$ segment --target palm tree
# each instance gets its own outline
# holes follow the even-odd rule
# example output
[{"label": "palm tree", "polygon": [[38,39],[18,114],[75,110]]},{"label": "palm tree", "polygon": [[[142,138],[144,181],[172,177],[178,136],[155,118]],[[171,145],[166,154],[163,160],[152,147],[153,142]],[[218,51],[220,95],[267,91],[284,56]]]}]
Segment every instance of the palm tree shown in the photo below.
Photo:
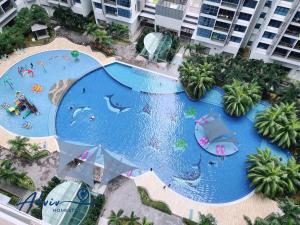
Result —
[{"label": "palm tree", "polygon": [[115,213],[114,211],[111,211],[111,214],[108,219],[109,219],[108,224],[111,225],[122,225],[122,216],[124,212],[124,211],[125,210],[121,209],[117,211],[119,212]]},{"label": "palm tree", "polygon": [[269,148],[265,148],[264,150],[260,148],[257,148],[257,153],[255,154],[249,154],[247,157],[247,163],[250,164],[248,168],[251,168],[258,165],[264,165],[273,161],[279,163],[277,157],[271,155],[271,149]]},{"label": "palm tree", "polygon": [[247,177],[251,180],[251,186],[255,186],[255,192],[257,193],[261,193],[268,197],[273,198],[280,196],[285,192],[288,187],[287,183],[283,178],[287,176],[285,171],[282,166],[274,161],[272,161],[266,164],[258,164],[248,169],[248,173]]},{"label": "palm tree", "polygon": [[146,217],[144,217],[142,221],[142,224],[140,225],[153,225],[153,223],[148,221]]},{"label": "palm tree", "polygon": [[294,82],[289,83],[288,86],[285,86],[280,89],[279,93],[279,97],[280,101],[284,102],[293,103],[293,102],[298,103],[300,98],[300,86],[299,82],[294,81]]},{"label": "palm tree", "polygon": [[212,69],[212,65],[206,62],[205,63],[199,66],[195,72],[190,75],[188,82],[188,89],[192,92],[194,97],[198,99],[199,99],[206,94],[205,93],[211,89],[212,89],[213,85],[214,85],[214,81]]},{"label": "palm tree", "polygon": [[230,115],[239,116],[245,115],[260,99],[261,98],[260,87],[255,83],[250,84],[244,83],[238,80],[233,80],[233,84],[225,85],[224,88],[225,92],[224,99],[224,108],[226,112]]},{"label": "palm tree", "polygon": [[288,189],[290,194],[295,194],[299,189],[300,191],[300,164],[297,164],[297,163],[294,157],[290,157],[285,167],[285,169],[287,176],[284,178],[286,182],[288,185]]},{"label": "palm tree", "polygon": [[[252,222],[250,218],[246,216],[244,216],[245,222],[246,220],[247,225],[271,225],[268,221],[259,217],[256,218],[254,222]],[[275,225],[274,223],[273,225]],[[278,225],[280,225],[279,223]]]},{"label": "palm tree", "polygon": [[98,28],[97,24],[93,22],[89,23],[86,27],[86,30],[87,34],[91,34],[97,30]]},{"label": "palm tree", "polygon": [[188,82],[189,78],[194,72],[196,70],[196,66],[191,63],[192,62],[187,62],[185,61],[179,68],[180,75],[180,79],[184,86],[187,82]]},{"label": "palm tree", "polygon": [[12,139],[8,141],[8,143],[10,146],[10,150],[19,156],[20,155],[24,152],[28,151],[27,150],[27,146],[29,145],[28,143],[29,139],[26,137],[22,137],[18,136],[14,139]]},{"label": "palm tree", "polygon": [[16,170],[16,168],[12,167],[12,163],[13,164],[11,160],[3,160],[0,165],[0,179],[1,179],[11,184],[15,184],[19,182],[18,179],[18,174]]},{"label": "palm tree", "polygon": [[201,225],[217,225],[216,219],[212,216],[214,215],[208,214],[207,215],[199,213],[199,222],[196,224]]},{"label": "palm tree", "polygon": [[124,218],[126,222],[127,220],[127,224],[125,225],[136,225],[136,224],[140,218],[136,216],[134,212],[132,211],[130,215],[130,217],[125,216]]},{"label": "palm tree", "polygon": [[280,218],[280,225],[291,225],[289,224],[295,225],[299,225],[300,223],[300,205],[295,204],[295,202],[290,199],[286,197],[284,200],[280,201],[278,205],[281,210],[283,213],[283,214]]}]

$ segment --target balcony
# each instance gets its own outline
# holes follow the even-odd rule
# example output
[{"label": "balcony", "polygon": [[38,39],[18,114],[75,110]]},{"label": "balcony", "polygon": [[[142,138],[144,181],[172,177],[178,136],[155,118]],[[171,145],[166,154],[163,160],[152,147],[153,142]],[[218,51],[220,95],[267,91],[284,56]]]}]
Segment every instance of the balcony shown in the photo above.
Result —
[{"label": "balcony", "polygon": [[300,25],[300,12],[297,12],[292,21],[293,22],[294,22]]},{"label": "balcony", "polygon": [[116,0],[104,0],[105,5],[106,4],[115,5],[117,4]]},{"label": "balcony", "polygon": [[296,52],[293,52],[293,51],[289,54],[288,59],[299,61],[300,61],[300,53]]},{"label": "balcony", "polygon": [[298,37],[300,36],[300,31],[299,27],[291,25],[287,28],[286,33],[286,34]]},{"label": "balcony", "polygon": [[287,47],[292,48],[296,40],[294,39],[293,39],[286,37],[282,37],[281,42],[280,40],[279,45]]},{"label": "balcony", "polygon": [[235,12],[233,11],[226,10],[224,9],[220,9],[217,17],[224,20],[232,21],[234,17]]},{"label": "balcony", "polygon": [[240,0],[223,0],[221,3],[221,5],[228,7],[230,7],[236,9],[238,7],[239,1]]},{"label": "balcony", "polygon": [[12,18],[16,15],[17,11],[16,7],[14,7],[13,3],[9,0],[7,1],[0,6],[0,23],[5,22],[3,23],[7,23],[7,20],[11,20],[8,18]]},{"label": "balcony", "polygon": [[185,14],[187,7],[187,0],[160,0],[156,5],[156,14],[158,15],[167,17],[179,20],[182,20]]},{"label": "balcony", "polygon": [[280,48],[277,47],[273,53],[273,57],[274,56],[286,57],[288,52],[288,50]]},{"label": "balcony", "polygon": [[298,41],[294,48],[298,50],[300,50],[300,41]]},{"label": "balcony", "polygon": [[220,31],[224,32],[228,32],[230,28],[230,24],[218,21],[215,23],[214,29]]}]

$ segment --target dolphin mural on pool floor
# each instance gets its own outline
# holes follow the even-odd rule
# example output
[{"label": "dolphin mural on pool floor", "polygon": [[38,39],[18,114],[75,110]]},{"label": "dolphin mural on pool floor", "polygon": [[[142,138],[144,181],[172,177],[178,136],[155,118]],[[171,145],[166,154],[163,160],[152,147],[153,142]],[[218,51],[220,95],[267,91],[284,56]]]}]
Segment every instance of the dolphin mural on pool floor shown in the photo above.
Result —
[{"label": "dolphin mural on pool floor", "polygon": [[72,121],[70,125],[72,126],[76,121],[76,118],[78,114],[82,112],[89,111],[91,110],[91,108],[87,106],[83,107],[77,107],[73,112],[72,117]]},{"label": "dolphin mural on pool floor", "polygon": [[112,93],[111,95],[107,95],[103,98],[106,100],[108,109],[113,112],[117,113],[129,111],[131,109],[130,107],[122,106],[121,106],[117,103],[113,103],[112,98],[114,96]]}]

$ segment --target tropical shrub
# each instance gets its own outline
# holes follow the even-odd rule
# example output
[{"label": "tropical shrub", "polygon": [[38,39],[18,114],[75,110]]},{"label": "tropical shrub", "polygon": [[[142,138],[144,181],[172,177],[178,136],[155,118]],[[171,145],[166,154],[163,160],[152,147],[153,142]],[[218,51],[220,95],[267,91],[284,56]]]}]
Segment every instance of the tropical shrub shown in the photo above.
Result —
[{"label": "tropical shrub", "polygon": [[248,172],[247,177],[251,182],[251,186],[255,187],[255,193],[261,193],[266,196],[272,198],[279,197],[285,195],[291,195],[297,193],[300,189],[300,165],[298,165],[292,156],[285,165],[279,158],[271,155],[271,151],[268,147],[264,150],[258,148],[257,154],[252,154],[248,155],[247,164],[248,162]]},{"label": "tropical shrub", "polygon": [[257,217],[253,223],[250,218],[246,216],[244,216],[244,218],[248,225],[300,225],[300,206],[296,204],[293,200],[286,198],[278,202],[278,207],[281,209],[282,213],[272,213],[264,218]]},{"label": "tropical shrub", "polygon": [[205,215],[206,214],[199,213],[199,222],[195,222],[186,218],[183,218],[183,222],[187,225],[217,225],[217,222],[213,215],[209,214]]},{"label": "tropical shrub", "polygon": [[276,142],[279,146],[284,148],[288,148],[299,143],[300,137],[300,121],[298,117],[297,119],[297,114],[298,110],[296,109],[295,104],[284,103],[280,103],[273,106],[257,114],[255,121],[255,126],[260,134],[271,139],[272,142]]},{"label": "tropical shrub", "polygon": [[120,40],[127,40],[129,37],[129,30],[128,26],[122,24],[116,23],[108,23],[106,26],[106,30],[109,36],[110,35],[113,39]]},{"label": "tropical shrub", "polygon": [[238,116],[238,117],[244,115],[251,110],[251,109],[255,104],[259,102],[261,98],[261,94],[260,87],[255,83],[245,83],[238,80],[233,80],[233,83],[224,86],[224,92],[225,90],[224,99],[224,108],[225,110],[229,115]]},{"label": "tropical shrub", "polygon": [[65,8],[60,6],[56,8],[53,14],[53,17],[60,25],[65,27],[71,30],[78,32],[83,32],[85,31],[85,27],[88,23],[89,25],[89,19],[73,12],[71,9],[72,8]]},{"label": "tropical shrub", "polygon": [[82,222],[81,224],[84,225],[97,225],[98,219],[100,215],[102,210],[105,203],[105,196],[100,194],[97,196],[92,196],[91,203],[89,210],[85,218]]},{"label": "tropical shrub", "polygon": [[141,218],[137,217],[133,211],[131,212],[130,216],[123,215],[124,211],[123,209],[119,209],[118,212],[111,211],[111,213],[108,219],[108,224],[111,225],[153,225],[153,223],[147,220],[146,216],[145,218],[144,216],[140,223],[139,219]]},{"label": "tropical shrub", "polygon": [[0,162],[0,179],[5,181],[8,183],[30,190],[34,191],[35,190],[35,186],[33,181],[30,177],[29,178],[25,172],[18,172],[14,166],[13,168],[13,162],[10,160],[4,160]]},{"label": "tropical shrub", "polygon": [[203,96],[204,96],[207,91],[211,90],[215,82],[214,81],[212,69],[212,65],[211,64],[207,62],[202,62],[204,63],[196,66],[189,62],[186,62],[181,65],[179,69],[180,75],[180,79],[184,87],[189,95],[192,99],[198,100]]},{"label": "tropical shrub", "polygon": [[150,198],[148,193],[146,189],[142,187],[138,187],[138,191],[140,195],[142,203],[145,205],[149,206],[163,212],[171,215],[172,213],[170,209],[167,204],[159,201],[155,201]]}]

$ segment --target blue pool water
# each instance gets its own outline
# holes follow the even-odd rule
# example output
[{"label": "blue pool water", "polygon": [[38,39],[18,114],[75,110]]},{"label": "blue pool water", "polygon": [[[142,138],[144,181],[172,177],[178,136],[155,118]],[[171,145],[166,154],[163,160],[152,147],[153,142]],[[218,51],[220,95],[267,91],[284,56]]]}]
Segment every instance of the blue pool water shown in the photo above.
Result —
[{"label": "blue pool water", "polygon": [[[8,114],[1,106],[0,111],[0,125],[12,132],[20,135],[34,137],[48,136],[54,134],[49,129],[49,121],[54,116],[55,108],[48,99],[48,91],[58,80],[62,80],[70,78],[77,78],[87,73],[93,69],[100,67],[100,65],[96,60],[89,56],[84,54],[80,54],[79,61],[75,62],[68,50],[58,50],[56,51],[52,51],[44,52],[28,57],[11,67],[0,79],[0,105],[5,103],[12,106],[15,105],[15,95],[16,91],[21,91],[37,108],[40,113],[39,115],[31,115],[25,119],[23,119],[24,112],[19,116]],[[21,76],[18,72],[18,67],[23,67],[31,70],[31,62],[33,65],[34,76],[32,77],[27,74],[25,76]],[[34,84],[38,84],[42,86],[43,90],[41,93],[36,93],[32,92],[32,87]],[[8,80],[12,82],[14,89],[10,89],[9,85],[4,85],[4,80]],[[24,129],[22,125],[26,122],[28,122],[32,125],[31,129]]]},{"label": "blue pool water", "polygon": [[[191,102],[176,84],[171,85],[165,78],[158,78],[169,94],[157,94],[153,92],[161,93],[164,89],[154,87],[161,84],[150,85],[147,81],[150,77],[139,74],[139,78],[126,80],[121,74],[131,75],[137,73],[136,69],[116,62],[106,67],[109,74],[102,68],[95,71],[82,78],[71,87],[62,100],[56,115],[56,132],[60,139],[88,144],[100,144],[114,153],[122,156],[143,170],[153,169],[158,176],[175,191],[193,200],[211,203],[224,203],[239,199],[250,193],[252,190],[246,177],[246,156],[251,153],[255,153],[258,146],[272,146],[274,153],[286,159],[285,153],[271,145],[259,136],[253,127],[253,111],[248,117],[236,118],[229,117],[223,112],[222,103],[222,92],[216,89],[208,93],[201,102]],[[237,133],[239,151],[223,160],[201,149],[194,136],[195,120],[209,113],[214,112],[220,114],[221,118],[229,129]],[[177,142],[185,143],[184,147],[178,148]],[[137,89],[141,80],[143,84],[142,89]],[[96,120],[89,120],[93,115]],[[81,93],[84,87],[86,93]],[[146,94],[145,90],[152,91]],[[215,165],[210,165],[210,160]],[[124,80],[125,85],[120,84]]]}]

